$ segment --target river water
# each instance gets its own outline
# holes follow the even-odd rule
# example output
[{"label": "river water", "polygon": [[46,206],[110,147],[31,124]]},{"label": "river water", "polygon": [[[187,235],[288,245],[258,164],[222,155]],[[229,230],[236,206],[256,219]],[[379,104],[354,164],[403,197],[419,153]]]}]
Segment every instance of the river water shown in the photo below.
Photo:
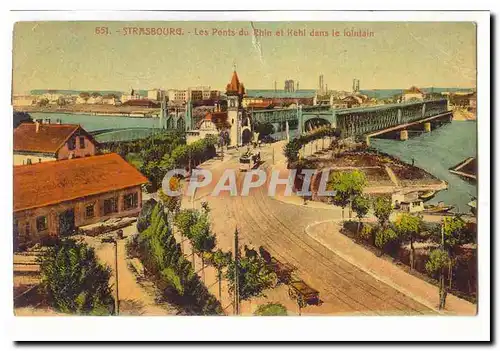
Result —
[{"label": "river water", "polygon": [[475,157],[477,152],[476,121],[454,121],[428,133],[424,133],[411,137],[406,141],[383,139],[370,139],[371,146],[381,151],[394,156],[410,164],[414,158],[415,165],[427,171],[438,178],[448,183],[448,189],[440,192],[428,203],[432,204],[442,200],[446,205],[455,205],[454,211],[462,213],[470,213],[467,203],[471,201],[472,196],[477,196],[477,186],[449,172],[449,169],[469,157]]},{"label": "river water", "polygon": [[73,124],[80,124],[85,130],[90,131],[118,128],[133,128],[137,127],[154,128],[159,126],[159,118],[136,117],[138,118],[121,116],[106,116],[83,114],[44,113],[30,113],[33,119],[37,119],[50,118],[53,124],[57,119],[61,119],[62,123]]}]

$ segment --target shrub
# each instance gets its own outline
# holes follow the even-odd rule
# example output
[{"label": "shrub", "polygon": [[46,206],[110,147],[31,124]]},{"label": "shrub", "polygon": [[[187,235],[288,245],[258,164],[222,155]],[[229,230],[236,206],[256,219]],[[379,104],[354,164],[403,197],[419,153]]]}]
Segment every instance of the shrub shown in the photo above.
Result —
[{"label": "shrub", "polygon": [[40,260],[41,280],[41,290],[45,294],[50,305],[61,312],[91,315],[108,315],[114,312],[114,301],[109,283],[111,272],[110,268],[99,263],[93,249],[84,244],[67,239],[59,242],[56,246],[49,248]]},{"label": "shrub", "polygon": [[281,304],[277,303],[268,303],[263,305],[259,305],[255,312],[254,313],[255,316],[288,316],[287,311],[285,307]]},{"label": "shrub", "polygon": [[389,227],[385,227],[387,228],[381,228],[376,232],[375,237],[375,245],[379,248],[386,252],[387,252],[391,253],[395,247],[394,247],[398,240],[398,235],[396,231]]},{"label": "shrub", "polygon": [[151,198],[151,199],[147,200],[142,207],[142,208],[137,221],[137,229],[140,233],[147,229],[150,226],[151,222],[150,223],[151,215],[153,210],[157,204],[157,201]]},{"label": "shrub", "polygon": [[371,225],[364,223],[363,222],[362,228],[359,234],[359,237],[363,240],[367,241],[371,241],[373,236],[374,230],[374,229]]}]

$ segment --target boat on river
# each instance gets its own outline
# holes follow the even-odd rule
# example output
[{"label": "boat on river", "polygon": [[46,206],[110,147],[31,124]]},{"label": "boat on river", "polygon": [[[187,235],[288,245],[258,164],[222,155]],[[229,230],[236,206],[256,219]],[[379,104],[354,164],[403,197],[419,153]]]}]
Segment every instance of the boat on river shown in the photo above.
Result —
[{"label": "boat on river", "polygon": [[418,196],[421,200],[426,201],[430,200],[431,199],[436,195],[436,191],[432,190],[428,190],[430,191],[425,191],[419,192],[419,194]]},{"label": "boat on river", "polygon": [[444,202],[440,202],[436,205],[424,205],[424,211],[422,212],[429,214],[437,214],[446,213],[453,209],[455,207],[453,206],[448,206],[443,203]]}]

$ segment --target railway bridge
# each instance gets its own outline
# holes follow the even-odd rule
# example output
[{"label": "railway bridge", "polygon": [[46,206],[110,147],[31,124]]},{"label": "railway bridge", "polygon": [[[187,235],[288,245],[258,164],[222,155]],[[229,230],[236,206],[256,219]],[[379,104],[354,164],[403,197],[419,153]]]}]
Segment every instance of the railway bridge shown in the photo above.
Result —
[{"label": "railway bridge", "polygon": [[[448,105],[446,99],[413,102],[354,108],[332,109],[329,105],[307,106],[297,106],[296,108],[255,110],[247,111],[253,123],[257,122],[277,124],[284,130],[286,126],[297,129],[299,135],[324,125],[328,125],[339,130],[342,138],[365,138],[366,143],[370,144],[370,138],[397,133],[401,140],[407,140],[408,132],[415,129],[422,129],[427,132],[437,125],[451,121],[453,117],[452,112],[448,110]],[[158,127],[152,128],[122,128],[94,131],[93,133],[99,141],[108,141],[131,140],[148,136],[160,130],[192,130],[195,120],[191,104],[187,104],[186,107],[170,111],[166,110],[159,118]]]},{"label": "railway bridge", "polygon": [[303,133],[322,125],[327,125],[340,130],[342,138],[359,137],[364,136],[368,144],[371,137],[379,136],[389,132],[400,131],[400,140],[406,140],[408,136],[408,130],[420,126],[426,131],[431,131],[432,125],[452,121],[452,111],[448,111],[447,99],[431,100],[366,107],[339,109],[332,109],[328,106],[299,106],[294,109],[279,109],[254,111],[251,113],[253,121],[285,124],[296,123],[299,134]]}]

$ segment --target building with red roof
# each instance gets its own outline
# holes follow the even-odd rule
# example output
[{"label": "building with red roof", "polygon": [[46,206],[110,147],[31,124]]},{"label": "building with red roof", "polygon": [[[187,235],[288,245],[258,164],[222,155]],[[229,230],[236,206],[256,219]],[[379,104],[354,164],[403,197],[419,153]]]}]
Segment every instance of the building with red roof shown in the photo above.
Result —
[{"label": "building with red roof", "polygon": [[115,217],[136,216],[141,210],[141,186],[149,181],[138,170],[123,159],[117,154],[111,153],[97,156],[39,163],[31,165],[14,166],[13,186],[14,190],[14,235],[17,235],[17,242],[32,243],[41,242],[45,237],[64,235],[70,233],[78,227],[106,220]]},{"label": "building with red roof", "polygon": [[14,165],[18,165],[38,163],[47,161],[62,160],[72,158],[91,156],[95,155],[96,151],[97,143],[93,137],[77,124],[57,124],[43,123],[37,121],[34,123],[22,123],[14,130],[13,139]]}]

